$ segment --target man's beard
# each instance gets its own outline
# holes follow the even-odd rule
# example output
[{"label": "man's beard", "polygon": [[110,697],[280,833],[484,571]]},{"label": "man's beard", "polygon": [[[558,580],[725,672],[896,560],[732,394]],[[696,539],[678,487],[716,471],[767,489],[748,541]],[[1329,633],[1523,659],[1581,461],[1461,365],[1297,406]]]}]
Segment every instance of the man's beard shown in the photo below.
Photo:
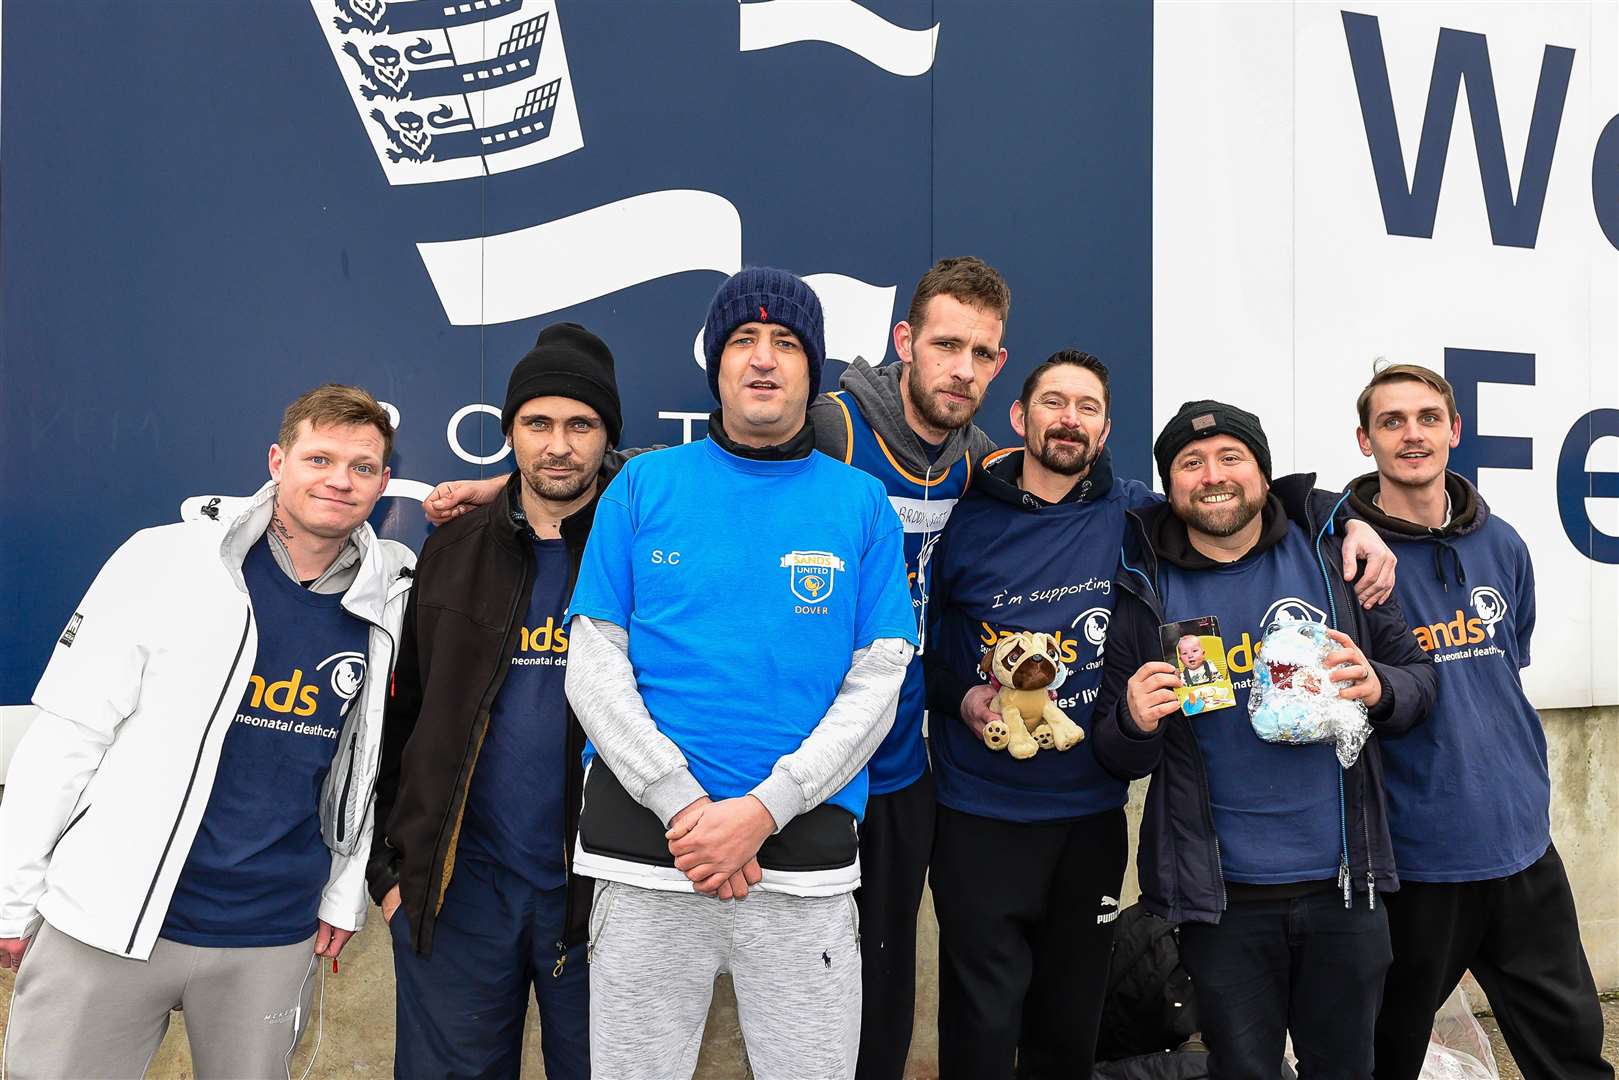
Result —
[{"label": "man's beard", "polygon": [[953,410],[939,399],[939,391],[930,391],[923,385],[918,364],[913,361],[909,366],[906,378],[906,388],[912,404],[925,422],[937,429],[953,430],[965,427],[970,424],[980,404],[980,400],[970,384],[961,384],[952,380],[948,387],[950,391],[965,396],[968,400],[964,406],[958,406]]},{"label": "man's beard", "polygon": [[[1259,514],[1262,505],[1249,504],[1242,489],[1233,486],[1198,490],[1185,506],[1175,506],[1175,511],[1189,526],[1204,534],[1217,537],[1229,537],[1241,531]],[[1196,500],[1201,496],[1216,493],[1230,493],[1233,497],[1230,501],[1207,507]]]},{"label": "man's beard", "polygon": [[550,460],[532,462],[523,475],[524,482],[531,492],[545,500],[557,503],[569,503],[584,493],[596,478],[586,470],[582,470],[569,477],[555,478],[544,475],[541,469],[563,467],[569,463]]},{"label": "man's beard", "polygon": [[[1031,448],[1034,458],[1047,470],[1060,476],[1080,476],[1086,473],[1100,453],[1100,446],[1093,448],[1090,436],[1081,429],[1053,426],[1042,433],[1038,445]],[[1071,446],[1052,446],[1053,437],[1071,440],[1079,445]]]}]

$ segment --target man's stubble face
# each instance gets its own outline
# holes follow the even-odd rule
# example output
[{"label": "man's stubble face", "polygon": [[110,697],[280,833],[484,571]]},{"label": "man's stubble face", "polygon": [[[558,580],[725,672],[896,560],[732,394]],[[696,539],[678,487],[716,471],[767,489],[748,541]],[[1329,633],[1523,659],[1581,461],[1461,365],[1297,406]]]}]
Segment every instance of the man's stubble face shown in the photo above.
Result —
[{"label": "man's stubble face", "polygon": [[927,302],[925,321],[915,327],[903,322],[895,328],[896,351],[906,367],[903,389],[910,403],[922,420],[933,428],[948,431],[968,426],[981,405],[988,386],[1004,364],[1006,352],[1000,346],[1005,323],[993,312],[964,303],[948,295],[936,295]]}]

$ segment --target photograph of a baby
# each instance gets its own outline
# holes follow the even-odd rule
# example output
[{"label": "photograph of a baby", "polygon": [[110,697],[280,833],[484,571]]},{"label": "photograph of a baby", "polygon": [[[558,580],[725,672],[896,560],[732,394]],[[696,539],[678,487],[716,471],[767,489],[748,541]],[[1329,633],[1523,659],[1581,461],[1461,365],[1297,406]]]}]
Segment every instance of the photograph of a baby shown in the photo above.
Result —
[{"label": "photograph of a baby", "polygon": [[1176,690],[1183,712],[1189,716],[1230,707],[1235,704],[1235,694],[1230,679],[1225,648],[1219,634],[1218,619],[1211,616],[1163,625],[1159,630],[1166,661],[1177,668],[1181,684]]}]

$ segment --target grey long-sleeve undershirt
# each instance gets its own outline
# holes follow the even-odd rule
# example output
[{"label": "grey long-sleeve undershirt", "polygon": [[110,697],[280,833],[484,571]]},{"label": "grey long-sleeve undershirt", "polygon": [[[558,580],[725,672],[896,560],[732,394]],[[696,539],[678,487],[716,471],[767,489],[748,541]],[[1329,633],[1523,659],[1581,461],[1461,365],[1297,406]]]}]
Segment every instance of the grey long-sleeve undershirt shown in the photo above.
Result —
[{"label": "grey long-sleeve undershirt", "polygon": [[[681,809],[707,794],[693,776],[680,749],[658,729],[641,698],[628,655],[628,631],[617,624],[576,614],[571,623],[566,685],[567,698],[597,751],[629,793],[667,825]],[[902,638],[882,638],[853,653],[850,667],[830,708],[797,749],[777,760],[770,775],[750,792],[770,811],[777,831],[842,788],[866,763],[893,725],[902,682],[914,648]]]}]

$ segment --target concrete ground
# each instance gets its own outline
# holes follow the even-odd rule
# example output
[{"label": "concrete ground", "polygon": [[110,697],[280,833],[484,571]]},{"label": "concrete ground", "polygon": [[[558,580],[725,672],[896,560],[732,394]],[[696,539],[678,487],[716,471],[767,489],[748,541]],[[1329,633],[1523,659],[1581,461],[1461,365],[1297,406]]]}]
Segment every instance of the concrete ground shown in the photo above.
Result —
[{"label": "concrete ground", "polygon": [[[1480,1016],[1480,1021],[1489,1037],[1502,1080],[1523,1080],[1523,1075],[1514,1062],[1493,1016],[1486,1014]],[[1603,1009],[1605,1030],[1603,1055],[1605,1060],[1619,1068],[1619,993],[1603,994]]]},{"label": "concrete ground", "polygon": [[[1619,828],[1619,743],[1619,707],[1544,712],[1555,795],[1552,808],[1552,833],[1569,872],[1581,917],[1581,932],[1598,986],[1619,987],[1619,859],[1613,858],[1613,836]],[[338,976],[328,974],[323,1036],[311,1078],[384,1077],[391,1075],[394,1032],[393,978],[390,939],[375,911],[366,929],[349,943]],[[928,896],[919,919],[917,1015],[909,1073],[914,1079],[937,1076],[937,927]],[[748,1075],[728,979],[719,980],[697,1075],[705,1080],[742,1080]],[[191,1077],[181,1015],[177,1015],[148,1075],[163,1080]],[[1619,1063],[1619,998],[1610,994],[1605,1006],[1607,1059]],[[537,1028],[531,1016],[524,1052],[525,1076],[542,1077]],[[1521,1078],[1490,1019],[1485,1026],[1493,1032],[1502,1080]],[[11,999],[12,973],[0,971],[0,1035],[4,1032]],[[1133,785],[1128,813],[1133,828],[1139,820],[1145,781]],[[300,1070],[315,1049],[315,1031],[309,1033],[295,1059]],[[1125,906],[1136,899],[1133,859],[1120,900]],[[1482,1006],[1485,997],[1469,986],[1470,1001]]]},{"label": "concrete ground", "polygon": [[[393,1031],[391,960],[389,941],[379,917],[349,945],[337,976],[328,975],[324,1029],[312,1078],[386,1077],[391,1075]],[[697,1074],[703,1080],[745,1080],[749,1078],[728,979],[719,980]],[[919,986],[918,1031],[908,1076],[916,1080],[937,1077],[937,1061],[930,1051],[937,1006],[936,996],[930,987]],[[190,1080],[192,1074],[184,1037],[184,1015],[176,1013],[168,1034],[147,1075],[154,1080]],[[1606,1025],[1605,1058],[1619,1065],[1619,994],[1605,994],[1603,1008]],[[1480,1020],[1491,1038],[1502,1080],[1522,1080],[1493,1018],[1485,1014]],[[544,1077],[538,1053],[538,1032],[532,1013],[525,1041],[525,1076]],[[11,972],[0,972],[0,1036],[6,1027],[14,978]],[[311,1028],[294,1060],[293,1076],[300,1076],[315,1049],[316,1031]],[[931,929],[930,910],[925,921]]]}]

